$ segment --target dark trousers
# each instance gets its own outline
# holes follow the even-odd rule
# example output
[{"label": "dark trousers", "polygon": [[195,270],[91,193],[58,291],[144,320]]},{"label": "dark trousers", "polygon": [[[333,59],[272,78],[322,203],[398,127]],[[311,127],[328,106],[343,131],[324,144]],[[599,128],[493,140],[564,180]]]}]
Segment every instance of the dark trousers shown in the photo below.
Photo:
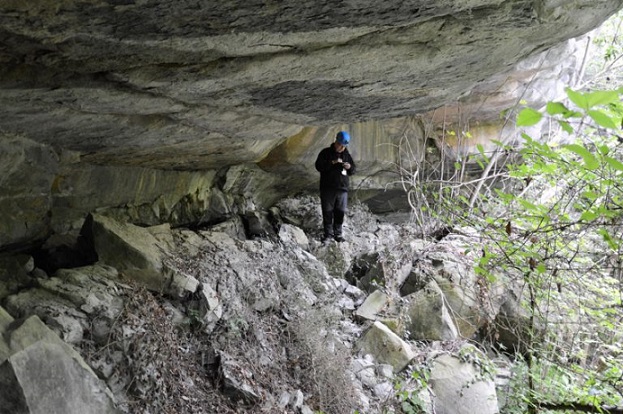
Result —
[{"label": "dark trousers", "polygon": [[341,190],[321,190],[321,206],[323,218],[323,223],[324,237],[336,237],[342,235],[342,227],[346,210],[347,210],[348,192]]}]

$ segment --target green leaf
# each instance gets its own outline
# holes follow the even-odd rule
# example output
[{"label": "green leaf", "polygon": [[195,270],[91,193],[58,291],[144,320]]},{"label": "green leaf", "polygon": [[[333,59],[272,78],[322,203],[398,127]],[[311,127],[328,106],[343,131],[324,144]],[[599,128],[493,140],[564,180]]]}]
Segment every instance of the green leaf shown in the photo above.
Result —
[{"label": "green leaf", "polygon": [[558,122],[562,129],[569,134],[574,134],[574,130],[573,129],[569,123],[565,121],[559,120]]},{"label": "green leaf", "polygon": [[605,159],[606,163],[616,170],[623,171],[623,163],[616,159],[608,156],[607,156],[603,159]]},{"label": "green leaf", "polygon": [[613,119],[607,114],[600,110],[589,110],[588,115],[599,125],[605,128],[612,129],[617,129],[617,125]]},{"label": "green leaf", "polygon": [[592,170],[599,168],[599,163],[596,157],[587,149],[583,146],[575,144],[570,144],[563,147],[568,150],[574,152],[582,157],[584,162],[587,169]]},{"label": "green leaf", "polygon": [[541,113],[531,108],[524,108],[518,115],[516,125],[519,126],[532,126],[536,124],[540,121],[542,117]]},{"label": "green leaf", "polygon": [[587,110],[589,109],[589,104],[587,99],[585,95],[581,93],[574,91],[570,88],[565,88],[567,95],[572,102],[577,106],[582,109]]},{"label": "green leaf", "polygon": [[566,91],[569,98],[576,106],[587,111],[592,108],[598,106],[606,105],[620,101],[619,100],[619,93],[616,91],[596,91],[585,93],[577,92],[567,87]]},{"label": "green leaf", "polygon": [[489,157],[486,155],[484,146],[481,144],[477,144],[477,148],[480,154],[484,159],[487,162],[489,162]]},{"label": "green leaf", "polygon": [[569,112],[569,109],[563,104],[559,102],[548,102],[546,108],[546,110],[549,115],[553,115],[562,114]]},{"label": "green leaf", "polygon": [[523,132],[519,135],[525,140],[528,145],[532,143],[533,141],[533,140],[530,136]]},{"label": "green leaf", "polygon": [[586,191],[582,193],[582,197],[584,197],[590,200],[595,200],[601,196],[597,193],[593,191]]},{"label": "green leaf", "polygon": [[523,199],[518,199],[519,202],[526,210],[536,212],[538,213],[539,211],[539,207],[536,205],[532,203],[527,200]]},{"label": "green leaf", "polygon": [[608,244],[610,248],[616,251],[618,250],[619,246],[619,245],[618,241],[613,238],[607,230],[602,228],[598,230],[598,233],[600,233],[602,237]]},{"label": "green leaf", "polygon": [[612,103],[619,102],[619,94],[615,91],[594,91],[585,94],[589,107],[593,107],[601,105],[606,105]]},{"label": "green leaf", "polygon": [[596,213],[592,211],[584,211],[581,216],[580,219],[580,220],[588,222],[590,222],[594,220],[600,216]]}]

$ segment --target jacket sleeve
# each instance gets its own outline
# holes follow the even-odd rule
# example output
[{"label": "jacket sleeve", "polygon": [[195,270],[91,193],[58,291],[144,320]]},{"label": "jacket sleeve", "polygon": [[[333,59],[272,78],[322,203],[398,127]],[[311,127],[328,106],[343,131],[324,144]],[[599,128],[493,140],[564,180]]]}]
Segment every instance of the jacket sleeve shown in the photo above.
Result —
[{"label": "jacket sleeve", "polygon": [[318,155],[318,156],[315,163],[315,167],[317,171],[322,172],[326,172],[330,170],[332,168],[333,164],[332,164],[330,159],[327,155],[327,151],[326,150],[322,150]]},{"label": "jacket sleeve", "polygon": [[348,155],[348,162],[351,164],[351,168],[345,171],[347,171],[348,176],[355,174],[356,170],[356,166],[352,157],[349,152]]}]

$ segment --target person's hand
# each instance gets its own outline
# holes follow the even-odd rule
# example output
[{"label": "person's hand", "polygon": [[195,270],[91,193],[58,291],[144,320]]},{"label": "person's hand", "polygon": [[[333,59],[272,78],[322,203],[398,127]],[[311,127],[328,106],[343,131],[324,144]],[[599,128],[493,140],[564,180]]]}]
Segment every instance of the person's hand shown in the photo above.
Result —
[{"label": "person's hand", "polygon": [[347,162],[345,162],[344,164],[343,162],[343,167],[347,170],[351,168],[351,164]]}]

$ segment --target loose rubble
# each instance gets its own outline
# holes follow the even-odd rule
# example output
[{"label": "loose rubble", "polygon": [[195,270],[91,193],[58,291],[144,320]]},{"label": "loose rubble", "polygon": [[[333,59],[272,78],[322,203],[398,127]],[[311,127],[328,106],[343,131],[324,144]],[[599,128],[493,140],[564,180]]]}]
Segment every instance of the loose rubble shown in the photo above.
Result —
[{"label": "loose rubble", "polygon": [[[469,362],[456,360],[465,338],[476,333],[485,321],[493,320],[504,298],[501,290],[494,295],[489,290],[486,306],[478,301],[484,296],[471,268],[473,259],[462,245],[475,236],[465,233],[449,243],[420,240],[407,222],[403,225],[384,223],[357,203],[348,213],[347,242],[322,245],[318,240],[316,199],[306,197],[283,201],[270,212],[275,221],[263,220],[254,231],[255,237],[242,237],[236,221],[202,229],[143,228],[99,215],[89,216],[83,234],[91,239],[98,261],[90,266],[59,270],[28,285],[17,287],[15,280],[32,278],[34,266],[27,256],[11,264],[17,277],[2,279],[0,372],[13,372],[19,354],[28,351],[31,359],[50,355],[59,363],[68,358],[82,362],[82,381],[101,396],[82,412],[70,407],[63,412],[279,413],[355,413],[400,413],[404,395],[413,395],[423,413],[462,412],[452,403],[457,386],[471,389],[460,402],[466,409],[486,413],[498,412],[494,376],[478,376]],[[17,350],[9,341],[15,318],[36,318],[39,324],[31,339]],[[53,353],[35,339],[53,334],[58,338]],[[430,371],[430,383],[413,381],[412,372]],[[29,386],[15,374],[10,390]],[[3,386],[0,398],[9,399],[13,392]],[[44,392],[34,390],[31,399],[45,398]],[[485,397],[491,403],[476,403]]]}]

